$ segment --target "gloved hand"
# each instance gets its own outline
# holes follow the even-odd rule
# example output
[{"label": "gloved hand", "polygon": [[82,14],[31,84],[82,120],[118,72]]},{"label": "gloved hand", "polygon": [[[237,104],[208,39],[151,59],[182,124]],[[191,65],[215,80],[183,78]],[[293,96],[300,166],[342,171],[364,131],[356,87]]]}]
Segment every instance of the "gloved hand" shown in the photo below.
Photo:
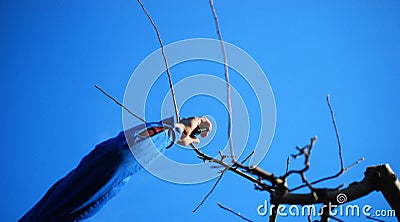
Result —
[{"label": "gloved hand", "polygon": [[178,140],[178,144],[182,145],[187,146],[192,143],[198,143],[201,141],[195,136],[191,136],[192,133],[198,126],[203,127],[208,127],[210,131],[203,132],[199,135],[203,138],[207,137],[212,128],[212,125],[210,121],[204,116],[202,117],[196,117],[184,118],[174,126],[182,128],[182,135],[179,141]]}]

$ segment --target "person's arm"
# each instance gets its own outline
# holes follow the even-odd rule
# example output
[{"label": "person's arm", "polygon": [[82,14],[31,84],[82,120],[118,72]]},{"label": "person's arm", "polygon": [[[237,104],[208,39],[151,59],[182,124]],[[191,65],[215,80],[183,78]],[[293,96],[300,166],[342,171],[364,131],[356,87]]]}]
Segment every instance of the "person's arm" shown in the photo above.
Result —
[{"label": "person's arm", "polygon": [[[174,125],[172,118],[159,122],[155,122],[137,126],[120,133],[117,137],[108,140],[96,146],[94,150],[84,157],[77,167],[67,175],[52,186],[44,196],[20,221],[71,221],[85,219],[93,215],[113,197],[115,196],[126,183],[132,175],[142,168],[141,164],[148,164],[168,147],[175,143],[186,145],[193,142],[199,142],[198,138],[189,136],[194,129],[200,125],[207,125],[211,130],[211,123],[205,118],[192,117],[185,119]],[[200,136],[205,137],[208,132],[205,132]],[[156,150],[150,148],[155,146]],[[137,161],[137,158],[144,161]]]},{"label": "person's arm", "polygon": [[128,169],[132,174],[143,167],[148,165],[156,158],[164,152],[166,148],[170,147],[175,143],[185,146],[187,146],[191,143],[200,143],[199,138],[190,134],[198,127],[204,127],[209,129],[200,134],[201,137],[206,137],[212,128],[210,121],[205,117],[191,117],[182,119],[179,123],[173,124],[173,117],[159,122],[148,123],[145,128],[137,130],[133,128],[125,131],[126,140],[132,153],[134,153],[127,158],[133,158],[127,162],[138,162],[141,164],[135,164],[133,169]]},{"label": "person's arm", "polygon": [[[146,123],[144,129],[138,129],[135,127],[125,131],[125,137],[130,147],[142,140],[160,133],[161,132],[165,132],[164,136],[165,142],[169,142],[167,149],[174,144],[172,143],[177,143],[182,145],[187,146],[191,143],[198,143],[201,141],[195,136],[191,135],[194,130],[198,127],[204,127],[208,129],[199,135],[203,138],[207,137],[209,133],[212,129],[212,125],[210,121],[205,117],[196,117],[184,118],[178,123],[174,124],[174,119],[171,117],[159,122]],[[169,140],[166,139],[169,138]]]}]

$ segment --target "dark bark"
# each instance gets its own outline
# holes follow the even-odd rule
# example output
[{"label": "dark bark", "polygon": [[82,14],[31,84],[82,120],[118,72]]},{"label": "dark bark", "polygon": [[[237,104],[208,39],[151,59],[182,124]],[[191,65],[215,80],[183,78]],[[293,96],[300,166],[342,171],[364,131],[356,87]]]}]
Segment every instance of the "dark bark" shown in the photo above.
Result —
[{"label": "dark bark", "polygon": [[314,189],[312,193],[302,194],[287,193],[281,196],[281,192],[271,192],[271,204],[277,205],[279,204],[302,205],[331,203],[329,204],[336,205],[344,204],[338,202],[337,198],[339,194],[345,194],[348,202],[352,201],[367,195],[373,191],[380,191],[396,214],[398,221],[400,221],[400,184],[398,178],[388,164],[373,166],[368,167],[364,174],[364,178],[359,182],[354,182],[347,187],[342,189]]}]

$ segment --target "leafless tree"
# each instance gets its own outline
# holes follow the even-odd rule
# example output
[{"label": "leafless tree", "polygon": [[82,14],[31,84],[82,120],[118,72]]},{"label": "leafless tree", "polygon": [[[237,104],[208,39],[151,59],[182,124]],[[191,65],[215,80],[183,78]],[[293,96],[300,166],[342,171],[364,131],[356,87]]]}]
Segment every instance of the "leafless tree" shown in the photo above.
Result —
[{"label": "leafless tree", "polygon": [[[221,175],[227,171],[230,171],[248,180],[253,183],[256,190],[269,192],[270,202],[273,206],[269,221],[275,221],[277,216],[278,207],[282,204],[293,205],[305,205],[322,204],[322,206],[337,206],[357,199],[367,195],[374,191],[378,191],[382,193],[384,197],[394,211],[400,222],[400,184],[396,175],[388,164],[369,166],[364,173],[364,178],[360,181],[350,183],[350,185],[346,187],[339,186],[334,188],[319,188],[315,187],[318,183],[339,177],[341,175],[363,160],[362,157],[354,163],[347,167],[344,167],[342,153],[339,136],[332,108],[331,108],[329,96],[327,98],[336,132],[338,143],[339,158],[341,163],[341,167],[337,173],[331,176],[328,176],[315,181],[310,181],[306,179],[306,174],[310,167],[310,160],[311,154],[317,139],[316,137],[311,138],[310,143],[303,147],[296,147],[297,153],[290,156],[295,159],[303,157],[304,161],[304,167],[300,169],[289,169],[289,157],[288,159],[286,173],[280,176],[277,176],[270,172],[257,166],[248,166],[244,164],[247,158],[240,163],[236,162],[229,164],[224,161],[226,158],[222,154],[218,160],[204,153],[197,149],[194,150],[203,161],[208,161],[220,165],[225,169],[221,171]],[[303,184],[292,188],[288,184],[287,179],[291,176],[299,175]],[[331,216],[329,207],[322,207],[320,213],[321,221],[328,221]],[[296,193],[294,192],[304,187],[308,188],[309,192],[303,193]],[[223,209],[228,210],[227,207],[217,204]],[[233,211],[229,209],[233,213],[238,214]]]},{"label": "leafless tree", "polygon": [[[381,192],[386,200],[394,211],[398,221],[400,221],[400,184],[396,175],[388,164],[385,164],[367,167],[364,173],[364,178],[360,181],[351,183],[346,187],[340,186],[332,188],[319,188],[315,186],[322,182],[339,177],[341,175],[363,160],[363,157],[346,167],[343,160],[342,149],[339,134],[329,96],[327,96],[327,102],[330,110],[338,144],[338,151],[340,163],[340,169],[336,174],[313,181],[307,179],[306,174],[310,168],[310,159],[312,151],[317,140],[316,136],[310,139],[310,143],[303,147],[296,147],[297,152],[290,157],[294,159],[304,158],[304,166],[300,169],[290,169],[289,162],[290,158],[288,158],[287,167],[285,174],[278,176],[273,173],[261,168],[257,166],[248,166],[244,163],[252,156],[253,152],[241,162],[237,160],[233,151],[233,146],[230,133],[231,110],[230,99],[230,86],[228,68],[228,63],[216,12],[214,7],[213,0],[209,0],[210,5],[213,15],[224,58],[224,64],[227,89],[228,119],[228,134],[230,150],[230,156],[223,155],[221,151],[219,158],[214,158],[200,151],[195,145],[191,144],[191,146],[200,159],[206,162],[210,162],[215,164],[222,168],[220,176],[210,191],[199,204],[193,212],[197,211],[214,190],[225,173],[230,171],[254,184],[254,189],[267,192],[270,198],[270,202],[273,206],[269,221],[276,221],[280,205],[308,205],[319,204],[337,206],[357,199],[367,195],[373,191],[377,191]],[[141,6],[155,30],[160,44],[167,72],[175,110],[176,117],[179,121],[179,111],[177,108],[171,76],[168,67],[167,59],[158,29],[141,1],[137,0]],[[341,221],[331,215],[329,208],[321,207],[320,214],[320,222],[329,221],[330,218]],[[287,178],[298,175],[303,183],[295,187],[289,186]],[[221,208],[235,214],[244,220],[252,221],[245,217],[230,208],[218,203]],[[294,193],[302,188],[307,188],[309,192],[301,193]],[[312,220],[310,215],[307,220]],[[232,161],[226,162],[227,158]]]}]

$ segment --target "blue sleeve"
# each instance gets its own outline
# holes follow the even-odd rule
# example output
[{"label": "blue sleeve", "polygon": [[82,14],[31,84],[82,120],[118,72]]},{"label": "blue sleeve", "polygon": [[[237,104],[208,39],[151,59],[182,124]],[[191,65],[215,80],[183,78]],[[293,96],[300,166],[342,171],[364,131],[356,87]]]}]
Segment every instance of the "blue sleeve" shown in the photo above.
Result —
[{"label": "blue sleeve", "polygon": [[[108,140],[97,145],[93,151],[83,158],[77,167],[68,174],[53,185],[36,205],[23,216],[19,221],[77,221],[88,218],[93,215],[113,197],[117,194],[130,178],[129,177],[143,168],[139,163],[148,164],[169,146],[181,137],[181,130],[172,126],[167,125],[161,121],[137,126],[120,133],[117,137]],[[140,136],[140,132],[151,127],[164,127],[164,130],[150,137],[146,137]],[[154,149],[146,149],[150,146],[154,146],[158,151],[156,153]]]}]

